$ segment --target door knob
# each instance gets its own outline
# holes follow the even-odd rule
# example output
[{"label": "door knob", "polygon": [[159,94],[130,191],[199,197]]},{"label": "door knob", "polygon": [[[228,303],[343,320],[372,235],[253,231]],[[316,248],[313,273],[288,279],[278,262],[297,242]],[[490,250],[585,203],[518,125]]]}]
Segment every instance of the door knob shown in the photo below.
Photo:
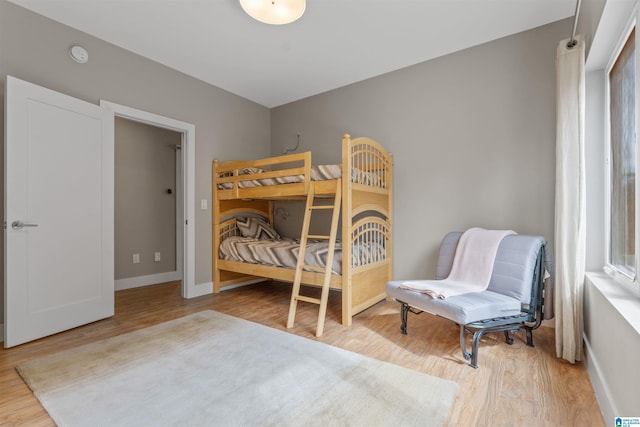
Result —
[{"label": "door knob", "polygon": [[37,224],[33,224],[25,223],[22,221],[14,221],[11,223],[11,227],[15,230],[20,230],[24,227],[35,227],[39,226]]}]

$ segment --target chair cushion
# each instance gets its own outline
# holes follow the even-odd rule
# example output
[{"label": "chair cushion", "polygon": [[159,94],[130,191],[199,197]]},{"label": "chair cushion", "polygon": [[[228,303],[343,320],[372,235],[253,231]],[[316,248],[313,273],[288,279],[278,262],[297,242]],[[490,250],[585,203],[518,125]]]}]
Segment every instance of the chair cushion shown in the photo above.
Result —
[{"label": "chair cushion", "polygon": [[417,309],[441,316],[460,324],[468,324],[476,321],[519,314],[521,310],[521,304],[519,300],[511,296],[487,290],[482,292],[464,294],[451,297],[445,300],[434,299],[427,295],[419,292],[399,288],[404,281],[392,281],[387,283],[386,288],[388,295]]},{"label": "chair cushion", "polygon": [[[515,235],[510,235],[503,238],[496,254],[492,276],[487,290],[509,296],[517,299],[523,304],[529,304],[531,299],[531,289],[537,257],[541,249],[546,243],[541,236]],[[447,278],[451,269],[456,248],[462,232],[452,232],[445,235],[441,244],[436,273],[436,279],[442,279]]]}]

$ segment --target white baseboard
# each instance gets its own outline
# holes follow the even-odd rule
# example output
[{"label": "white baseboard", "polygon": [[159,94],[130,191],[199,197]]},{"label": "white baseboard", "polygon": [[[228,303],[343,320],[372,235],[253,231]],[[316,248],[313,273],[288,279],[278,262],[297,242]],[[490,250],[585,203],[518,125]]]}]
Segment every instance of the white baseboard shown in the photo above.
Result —
[{"label": "white baseboard", "polygon": [[173,271],[175,272],[169,272],[143,276],[115,280],[115,285],[114,283],[115,290],[121,290],[128,289],[173,281],[182,280],[182,276],[179,272]]},{"label": "white baseboard", "polygon": [[585,358],[584,362],[600,408],[601,413],[607,425],[615,419],[620,413],[617,409],[609,389],[603,376],[597,360],[591,348],[588,340],[586,336],[584,336],[585,350]]}]

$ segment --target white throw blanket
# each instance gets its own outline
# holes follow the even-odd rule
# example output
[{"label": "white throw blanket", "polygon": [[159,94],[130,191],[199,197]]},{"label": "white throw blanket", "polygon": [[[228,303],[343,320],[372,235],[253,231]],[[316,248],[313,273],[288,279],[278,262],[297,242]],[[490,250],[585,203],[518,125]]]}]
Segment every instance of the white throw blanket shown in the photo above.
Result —
[{"label": "white throw blanket", "polygon": [[500,243],[505,236],[517,233],[510,230],[487,230],[479,228],[471,228],[462,234],[459,240],[449,276],[442,280],[415,280],[403,282],[399,288],[412,290],[427,294],[433,298],[445,299],[452,296],[467,293],[484,291],[488,287],[492,273],[496,254]]}]

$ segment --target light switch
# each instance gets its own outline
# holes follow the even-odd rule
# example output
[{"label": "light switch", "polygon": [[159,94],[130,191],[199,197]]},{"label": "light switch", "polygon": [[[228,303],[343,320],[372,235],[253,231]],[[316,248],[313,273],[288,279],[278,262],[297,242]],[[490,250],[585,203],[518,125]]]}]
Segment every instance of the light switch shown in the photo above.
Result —
[{"label": "light switch", "polygon": [[208,208],[208,200],[206,199],[201,199],[201,210],[207,210]]}]

